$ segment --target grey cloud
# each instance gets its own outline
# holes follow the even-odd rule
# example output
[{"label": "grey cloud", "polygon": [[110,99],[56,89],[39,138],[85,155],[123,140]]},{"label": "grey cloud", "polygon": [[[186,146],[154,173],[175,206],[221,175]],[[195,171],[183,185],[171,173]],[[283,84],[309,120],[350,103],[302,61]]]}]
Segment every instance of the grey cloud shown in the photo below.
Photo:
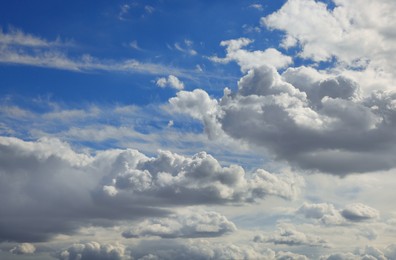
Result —
[{"label": "grey cloud", "polygon": [[131,250],[134,258],[143,260],[166,259],[191,259],[195,260],[212,259],[257,259],[280,260],[290,259],[301,260],[309,259],[307,257],[289,252],[276,252],[268,248],[258,247],[254,247],[247,244],[241,244],[221,243],[202,240],[188,240],[183,242],[177,241],[166,241],[166,243],[157,241],[143,241]]},{"label": "grey cloud", "polygon": [[176,97],[169,99],[170,107],[176,112],[185,113],[203,122],[206,131],[211,138],[223,136],[249,143],[253,146],[265,148],[269,154],[280,160],[285,160],[292,164],[305,169],[317,170],[343,176],[352,173],[391,169],[396,166],[393,154],[396,149],[396,135],[394,130],[396,116],[395,95],[382,92],[377,92],[371,96],[364,98],[360,97],[358,84],[343,76],[327,78],[306,68],[287,70],[282,78],[275,69],[267,66],[251,69],[238,83],[238,91],[234,93],[226,88],[222,98],[218,100],[211,98],[202,90],[195,90],[191,92],[180,91]]},{"label": "grey cloud", "polygon": [[44,241],[57,234],[71,234],[81,227],[89,225],[111,226],[126,220],[135,221],[143,217],[163,217],[170,214],[175,205],[193,205],[211,203],[219,204],[236,202],[240,203],[249,202],[269,196],[275,196],[290,199],[298,195],[302,184],[302,177],[271,174],[259,168],[251,177],[239,166],[222,167],[216,159],[203,152],[191,158],[167,152],[161,152],[157,158],[150,158],[135,150],[110,150],[99,152],[94,156],[75,152],[68,144],[55,139],[44,138],[34,142],[26,142],[16,138],[0,137],[0,202],[2,206],[0,213],[0,241],[16,241],[21,242]]},{"label": "grey cloud", "polygon": [[357,221],[355,222],[361,221],[377,219],[379,218],[379,214],[378,210],[375,209],[361,203],[354,203],[356,204],[351,204],[346,206],[341,212],[342,216],[351,221]]},{"label": "grey cloud", "polygon": [[254,237],[253,241],[257,243],[272,243],[278,245],[298,246],[321,247],[330,247],[327,241],[317,236],[311,235],[306,234],[297,230],[296,230],[294,226],[285,224],[278,225],[278,230],[272,234],[268,235],[258,235]]},{"label": "grey cloud", "polygon": [[334,253],[329,255],[323,256],[321,256],[320,260],[359,260],[360,257],[359,257],[354,254],[349,252],[347,253]]},{"label": "grey cloud", "polygon": [[338,210],[331,204],[325,203],[313,204],[305,203],[295,212],[301,214],[308,218],[318,219],[321,223],[326,224],[341,224],[345,221],[344,220],[339,210]]},{"label": "grey cloud", "polygon": [[[331,204],[325,203],[313,204],[305,203],[295,212],[303,215],[308,218],[318,219],[322,223],[328,225],[334,225],[347,224],[348,221],[355,222],[371,220],[379,219],[379,211],[364,204],[360,203],[356,203],[347,205],[344,209],[337,209]],[[365,236],[370,238],[376,235],[369,231],[371,230],[361,230],[362,235],[366,234]]]},{"label": "grey cloud", "polygon": [[374,240],[378,237],[378,233],[374,230],[376,229],[367,228],[364,228],[360,229],[360,230],[357,235],[363,237],[367,238],[369,240]]},{"label": "grey cloud", "polygon": [[308,260],[309,258],[307,256],[293,253],[291,252],[287,252],[279,251],[281,252],[277,252],[276,260]]},{"label": "grey cloud", "polygon": [[325,255],[320,257],[320,260],[388,260],[395,259],[396,253],[396,246],[393,244],[388,246],[382,250],[372,246],[367,246],[363,249],[361,249],[357,248],[352,254],[352,252],[340,253],[334,253],[329,255]]},{"label": "grey cloud", "polygon": [[130,258],[125,254],[125,247],[120,244],[113,245],[109,244],[101,244],[97,242],[88,242],[86,243],[78,243],[74,244],[68,248],[58,253],[57,258],[61,260],[117,260],[126,259]]},{"label": "grey cloud", "polygon": [[194,209],[190,209],[190,210],[169,216],[165,218],[160,218],[148,219],[138,224],[133,226],[128,230],[123,232],[122,235],[126,238],[132,238],[150,236],[158,236],[162,238],[178,238],[182,237],[186,238],[199,237],[207,237],[220,236],[226,233],[230,233],[236,231],[236,226],[224,216],[221,215],[215,212],[210,212]]}]

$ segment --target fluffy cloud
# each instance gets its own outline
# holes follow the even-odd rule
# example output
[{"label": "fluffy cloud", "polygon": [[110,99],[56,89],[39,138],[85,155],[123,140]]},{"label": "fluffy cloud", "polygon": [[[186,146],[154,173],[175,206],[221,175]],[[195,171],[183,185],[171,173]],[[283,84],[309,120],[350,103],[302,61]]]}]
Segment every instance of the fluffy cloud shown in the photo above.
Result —
[{"label": "fluffy cloud", "polygon": [[357,248],[352,254],[352,252],[342,253],[335,253],[328,255],[322,256],[321,255],[320,260],[387,260],[394,259],[396,255],[396,246],[394,244],[387,246],[385,249],[381,250],[375,247],[371,246],[367,246],[363,249],[361,249]]},{"label": "fluffy cloud", "polygon": [[[34,142],[26,142],[16,138],[0,137],[0,202],[3,209],[0,213],[1,234],[0,240],[23,241],[44,241],[56,234],[69,234],[86,225],[113,225],[120,221],[133,221],[143,217],[163,217],[169,214],[172,207],[179,205],[217,204],[250,202],[270,195],[290,199],[295,197],[299,192],[302,181],[299,176],[275,175],[259,169],[250,176],[239,166],[222,167],[216,159],[203,152],[192,157],[188,157],[164,151],[156,158],[150,158],[135,150],[111,150],[99,152],[94,156],[75,152],[68,144],[55,139],[44,138]],[[205,224],[208,229],[207,234],[218,225],[218,234],[233,229],[232,223],[213,213],[219,220],[211,222],[203,217],[189,228],[205,233]],[[181,232],[187,232],[188,226]]]},{"label": "fluffy cloud", "polygon": [[184,86],[183,82],[180,81],[177,77],[173,75],[169,75],[168,78],[163,77],[159,78],[156,82],[157,85],[162,88],[167,87],[169,87],[180,90],[184,88]]},{"label": "fluffy cloud", "polygon": [[[302,181],[300,177],[293,175],[278,175],[272,174],[260,168],[248,176],[240,166],[222,167],[218,161],[210,155],[204,152],[198,153],[191,158],[165,151],[160,151],[159,156],[155,158],[134,159],[131,164],[128,157],[119,159],[123,162],[109,181],[102,187],[115,187],[111,190],[117,194],[111,199],[120,201],[133,197],[136,201],[145,200],[155,204],[202,204],[242,202],[251,202],[269,195],[290,199],[294,198],[299,194]],[[110,198],[112,194],[107,194]]]},{"label": "fluffy cloud", "polygon": [[304,215],[306,218],[310,218],[317,219],[324,224],[340,224],[344,223],[344,220],[340,212],[332,204],[324,203],[314,204],[304,203],[297,211],[297,213]]},{"label": "fluffy cloud", "polygon": [[227,56],[223,58],[215,57],[209,57],[212,61],[220,63],[228,63],[232,61],[237,62],[243,72],[245,72],[252,68],[259,67],[263,65],[269,64],[277,68],[282,68],[292,63],[292,59],[273,48],[269,48],[264,51],[255,51],[251,52],[246,50],[242,48],[252,43],[253,41],[249,39],[245,38],[238,38],[240,39],[235,39],[221,42],[220,45],[226,47]]},{"label": "fluffy cloud", "polygon": [[32,254],[36,251],[36,247],[32,244],[28,243],[23,243],[19,244],[10,250],[11,253],[14,254]]},{"label": "fluffy cloud", "polygon": [[320,247],[329,247],[328,242],[318,236],[310,235],[304,233],[296,230],[294,226],[289,224],[280,224],[277,231],[270,235],[258,235],[253,238],[254,242],[259,243],[273,243],[277,245],[299,246]]},{"label": "fluffy cloud", "polygon": [[304,255],[297,254],[290,252],[286,252],[280,251],[278,252],[277,253],[276,260],[308,260],[309,258]]},{"label": "fluffy cloud", "polygon": [[351,221],[361,221],[368,220],[377,219],[379,218],[379,214],[378,210],[375,209],[361,203],[356,203],[348,205],[342,211],[341,213],[343,217]]},{"label": "fluffy cloud", "polygon": [[[356,203],[347,205],[344,209],[340,210],[335,208],[333,204],[324,203],[314,204],[304,203],[296,212],[303,215],[307,218],[317,219],[322,223],[328,225],[335,225],[346,224],[348,221],[355,222],[371,220],[379,219],[379,211],[364,204],[360,203]],[[375,236],[375,232],[374,234],[373,231],[367,230],[361,230],[361,234],[368,238]]]},{"label": "fluffy cloud", "polygon": [[[339,0],[333,1],[335,5],[333,9],[321,1],[307,0],[288,0],[281,9],[261,19],[262,25],[272,29],[277,29],[285,32],[285,38],[281,45],[286,48],[297,46],[301,48],[299,56],[316,62],[334,59],[337,61],[336,66],[341,67],[344,72],[350,70],[346,74],[352,75],[364,85],[372,85],[378,87],[378,81],[391,75],[387,83],[392,83],[396,76],[394,63],[396,42],[394,35],[395,20],[393,14],[396,10],[395,2],[387,0],[374,1],[364,0]],[[391,85],[381,87],[390,88]]]},{"label": "fluffy cloud", "polygon": [[152,259],[198,259],[257,259],[280,260],[292,259],[301,260],[309,259],[307,257],[289,252],[276,252],[268,248],[258,247],[254,247],[250,245],[242,244],[235,244],[219,243],[202,240],[190,240],[182,242],[170,241],[166,243],[147,241],[141,242],[137,247],[132,250],[133,256],[137,259],[147,260]]},{"label": "fluffy cloud", "polygon": [[215,212],[208,212],[200,210],[192,209],[185,212],[180,212],[179,214],[175,214],[165,218],[160,218],[148,219],[138,224],[133,226],[128,230],[123,232],[123,236],[127,238],[150,236],[158,236],[162,238],[197,237],[203,237],[220,236],[226,233],[234,232],[236,230],[236,226],[225,217]]},{"label": "fluffy cloud", "polygon": [[75,260],[79,259],[84,260],[92,260],[96,259],[105,260],[114,260],[129,259],[129,256],[125,255],[125,246],[118,244],[114,245],[108,244],[101,244],[97,242],[89,242],[85,243],[77,243],[62,251],[57,255],[58,259],[63,260]]},{"label": "fluffy cloud", "polygon": [[238,83],[238,90],[234,93],[226,88],[222,99],[212,99],[204,90],[195,90],[191,92],[179,92],[176,97],[169,99],[170,105],[174,111],[184,113],[202,121],[209,136],[213,138],[224,135],[249,143],[253,146],[266,148],[270,155],[305,169],[314,169],[339,175],[344,175],[355,172],[367,172],[394,168],[396,164],[392,155],[396,148],[396,136],[394,130],[396,115],[395,94],[378,91],[365,98],[359,96],[359,87],[355,82],[342,76],[326,78],[318,73],[316,74],[307,69],[290,69],[284,72],[284,78],[272,67],[264,66],[250,70]]},{"label": "fluffy cloud", "polygon": [[[336,6],[333,10],[329,10],[325,3],[308,0],[289,0],[280,10],[262,19],[262,24],[272,29],[278,29],[286,32],[286,36],[285,41],[295,44],[300,44],[302,48],[300,55],[305,58],[310,58],[316,61],[321,61],[330,59],[335,56],[342,61],[350,63],[363,58],[380,58],[383,54],[392,50],[391,44],[394,40],[390,37],[391,31],[391,27],[394,22],[391,17],[383,13],[389,13],[395,10],[396,6],[393,2],[385,0],[379,1],[375,3],[365,0],[360,0],[350,1],[340,0],[334,1]],[[366,8],[355,8],[359,4]],[[288,48],[293,45],[284,43]],[[363,39],[366,44],[360,44]],[[289,37],[296,40],[291,42]]]}]

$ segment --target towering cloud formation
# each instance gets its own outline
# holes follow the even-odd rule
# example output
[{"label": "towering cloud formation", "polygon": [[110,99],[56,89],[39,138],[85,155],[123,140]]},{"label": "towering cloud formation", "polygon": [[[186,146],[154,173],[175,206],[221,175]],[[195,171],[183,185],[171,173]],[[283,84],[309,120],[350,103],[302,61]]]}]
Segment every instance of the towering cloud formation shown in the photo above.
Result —
[{"label": "towering cloud formation", "polygon": [[224,135],[264,148],[277,159],[285,160],[302,168],[342,175],[358,172],[367,172],[394,168],[396,163],[392,155],[396,149],[396,135],[394,129],[396,122],[396,95],[385,92],[375,92],[366,98],[359,95],[359,86],[354,81],[342,76],[327,78],[306,68],[288,69],[281,76],[273,67],[262,66],[251,69],[238,83],[238,89],[235,93],[225,88],[223,97],[218,100],[211,98],[204,90],[195,90],[191,92],[182,91],[169,101],[174,111],[185,113],[202,121],[209,136],[213,137]]}]

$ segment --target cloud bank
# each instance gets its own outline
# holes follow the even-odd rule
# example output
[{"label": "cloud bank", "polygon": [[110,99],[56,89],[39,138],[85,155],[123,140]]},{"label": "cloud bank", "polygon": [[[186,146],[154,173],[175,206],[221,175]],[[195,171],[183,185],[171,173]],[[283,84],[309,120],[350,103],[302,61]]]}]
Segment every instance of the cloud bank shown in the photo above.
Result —
[{"label": "cloud bank", "polygon": [[[186,205],[249,203],[270,196],[292,199],[297,196],[303,183],[301,177],[295,176],[271,174],[261,169],[248,174],[239,166],[222,167],[216,159],[203,152],[190,158],[162,150],[156,158],[150,158],[134,149],[98,151],[96,155],[75,152],[68,144],[55,139],[44,138],[33,142],[28,142],[15,138],[0,137],[0,201],[3,208],[0,214],[1,240],[28,242],[33,241],[44,241],[57,234],[70,234],[87,225],[111,226],[124,221],[137,221],[143,217],[167,217],[175,206]],[[163,219],[155,219],[140,225],[151,224],[152,230],[142,227],[125,233],[125,236],[156,235],[166,235],[166,232],[157,231],[152,227],[168,228],[168,236],[183,236],[192,237],[221,235],[236,229],[233,223],[217,213],[195,212],[182,216],[173,216]]]}]

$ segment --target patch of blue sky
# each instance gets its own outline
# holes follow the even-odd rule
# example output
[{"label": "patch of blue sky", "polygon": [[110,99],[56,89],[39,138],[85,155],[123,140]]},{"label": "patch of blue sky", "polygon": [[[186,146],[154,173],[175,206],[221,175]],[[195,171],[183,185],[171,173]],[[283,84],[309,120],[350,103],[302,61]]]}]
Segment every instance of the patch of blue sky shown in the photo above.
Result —
[{"label": "patch of blue sky", "polygon": [[[225,49],[218,44],[223,40],[237,38],[244,34],[241,24],[252,24],[257,27],[259,18],[265,12],[278,8],[281,4],[267,3],[262,11],[249,7],[255,2],[249,1],[216,1],[212,2],[198,1],[166,1],[162,2],[124,1],[114,5],[102,0],[94,3],[98,12],[89,12],[84,16],[84,10],[93,4],[86,2],[77,4],[73,1],[64,8],[51,2],[42,4],[46,8],[40,8],[28,2],[21,13],[26,12],[25,8],[32,11],[24,17],[20,16],[12,17],[4,16],[8,24],[12,24],[22,30],[48,41],[54,41],[59,37],[64,41],[70,41],[76,45],[64,52],[67,58],[77,59],[86,54],[101,63],[105,62],[116,63],[131,59],[153,64],[159,64],[165,67],[184,68],[179,78],[186,84],[186,89],[203,88],[216,97],[221,97],[224,86],[235,90],[237,79],[241,74],[236,64],[214,64],[206,57],[225,53]],[[4,75],[1,94],[17,93],[25,96],[50,95],[56,100],[70,102],[82,102],[86,101],[131,103],[139,106],[155,102],[164,102],[174,94],[173,90],[159,91],[153,80],[167,73],[137,73],[126,71],[100,71],[94,69],[80,73],[42,68],[13,66],[1,68],[0,74]],[[254,39],[255,41],[249,48],[262,50],[274,46],[280,36],[278,32],[263,31]],[[38,17],[26,27],[26,19],[33,14]],[[43,26],[46,22],[43,17],[51,21],[52,26]],[[33,24],[35,28],[45,28],[42,32],[30,28]],[[12,3],[8,3],[11,10],[17,7]],[[51,31],[57,25],[59,30]],[[15,78],[15,74],[24,76]],[[53,13],[60,12],[56,17]],[[73,12],[74,18],[69,17]]]}]

